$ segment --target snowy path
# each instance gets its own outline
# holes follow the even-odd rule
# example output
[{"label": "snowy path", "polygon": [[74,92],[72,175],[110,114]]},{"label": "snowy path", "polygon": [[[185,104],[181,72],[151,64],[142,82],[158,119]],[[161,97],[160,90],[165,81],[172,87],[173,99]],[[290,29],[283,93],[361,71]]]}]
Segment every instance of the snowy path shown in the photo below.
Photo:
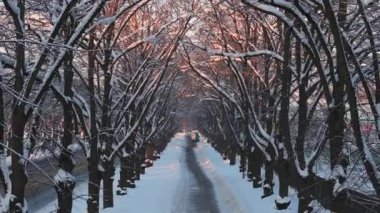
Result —
[{"label": "snowy path", "polygon": [[187,143],[185,150],[185,162],[181,161],[182,169],[180,182],[178,185],[178,190],[175,197],[178,199],[174,201],[173,206],[175,207],[171,212],[202,212],[217,213],[219,212],[218,205],[216,201],[214,191],[213,184],[205,174],[197,160],[192,143]]},{"label": "snowy path", "polygon": [[297,212],[297,207],[298,203],[296,194],[291,197],[292,202],[288,210],[279,211],[275,209],[275,195],[261,200],[262,189],[253,189],[251,183],[246,180],[241,178],[241,173],[239,173],[238,165],[230,166],[228,161],[223,161],[222,157],[208,144],[202,140],[194,148],[188,147],[183,134],[179,133],[171,142],[159,159],[152,168],[147,169],[146,173],[137,184],[137,189],[129,190],[127,197],[117,197],[115,203],[115,208],[104,210],[104,212],[111,213],[117,213],[126,211],[144,213],[211,213],[215,212],[228,213],[284,213]]},{"label": "snowy path", "polygon": [[[222,213],[274,213],[279,212],[283,213],[296,212],[296,208],[298,204],[296,195],[291,196],[292,202],[288,210],[279,211],[275,209],[274,200],[276,196],[272,196],[265,199],[261,199],[262,189],[253,189],[251,183],[241,177],[238,166],[230,166],[228,161],[224,161],[221,157],[210,145],[201,140],[195,147],[188,147],[184,134],[178,133],[167,146],[160,159],[154,162],[154,166],[146,170],[146,174],[141,176],[141,180],[136,182],[137,188],[128,190],[127,196],[115,196],[114,208],[104,209],[100,212],[111,213],[129,212],[150,213]],[[78,199],[74,199],[73,212],[86,212],[86,200],[87,184],[83,183],[78,185],[75,189],[75,193]],[[56,210],[56,202],[52,202],[44,208],[40,209],[35,212],[50,212]],[[116,189],[119,172],[117,168],[114,184]],[[275,191],[279,190],[275,187]]]}]

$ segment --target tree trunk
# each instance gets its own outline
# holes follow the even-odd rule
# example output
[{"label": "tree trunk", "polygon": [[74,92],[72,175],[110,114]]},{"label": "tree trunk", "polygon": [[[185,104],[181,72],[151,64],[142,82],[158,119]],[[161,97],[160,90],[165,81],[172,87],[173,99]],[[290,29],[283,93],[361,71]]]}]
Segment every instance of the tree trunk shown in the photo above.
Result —
[{"label": "tree trunk", "polygon": [[252,176],[253,188],[258,188],[262,186],[261,171],[261,163],[262,159],[260,150],[259,150],[255,148],[251,153],[252,155]]},{"label": "tree trunk", "polygon": [[103,175],[103,208],[106,208],[113,207],[113,185],[115,170],[115,168],[113,164],[113,160],[112,162],[107,161],[107,164],[109,165],[105,165],[105,171]]},{"label": "tree trunk", "polygon": [[132,153],[130,157],[128,157],[127,166],[127,187],[131,188],[135,188],[136,186],[134,182],[134,163],[132,155],[133,155]]},{"label": "tree trunk", "polygon": [[117,191],[116,190],[117,195],[126,195],[127,193],[127,180],[128,176],[127,171],[128,161],[127,157],[120,157],[120,179],[119,179]]},{"label": "tree trunk", "polygon": [[[307,128],[308,98],[307,90],[308,78],[308,70],[304,74],[302,68],[302,63],[301,59],[302,55],[301,47],[301,43],[297,38],[295,50],[296,64],[297,72],[299,76],[303,76],[302,78],[300,77],[298,81],[299,87],[299,98],[298,105],[299,103],[298,112],[298,129],[295,147],[294,147],[297,157],[296,161],[298,161],[301,169],[305,169],[306,164],[305,161],[304,145],[305,141],[305,137]],[[297,20],[297,28],[299,24]]]},{"label": "tree trunk", "polygon": [[143,146],[137,151],[136,155],[135,170],[136,176],[136,180],[140,180],[140,174],[142,174],[144,169],[145,169],[144,164],[143,164],[145,160],[145,146]]},{"label": "tree trunk", "polygon": [[289,162],[282,157],[280,157],[277,163],[278,163],[278,167],[279,185],[279,199],[276,199],[275,201],[276,205],[279,210],[286,209],[290,204],[290,199],[288,198],[289,178]]},{"label": "tree trunk", "polygon": [[[329,2],[324,1],[326,8],[326,16],[329,21],[333,36],[337,54],[336,58],[336,71],[334,72],[338,77],[333,79],[333,103],[329,108],[328,125],[330,149],[330,156],[331,170],[333,171],[335,183],[337,186],[343,184],[346,179],[346,169],[348,165],[345,154],[343,152],[343,145],[344,129],[345,103],[344,99],[345,91],[345,73],[349,73],[347,65],[347,61],[340,34],[339,27],[336,22],[335,14]],[[338,18],[342,21],[344,21],[342,8],[340,8],[346,4],[339,3],[339,13]]]},{"label": "tree trunk", "polygon": [[246,150],[244,148],[240,148],[240,164],[239,169],[241,173],[242,171],[243,178],[244,178],[246,170],[246,165],[247,161],[246,156]]},{"label": "tree trunk", "polygon": [[272,195],[273,193],[273,188],[274,184],[273,179],[273,171],[274,173],[273,166],[273,161],[265,161],[265,178],[263,188],[263,194],[262,198],[264,198]]},{"label": "tree trunk", "polygon": [[154,150],[155,149],[153,144],[148,144],[146,148],[146,155],[145,153],[146,158],[145,163],[146,167],[151,167],[153,163],[152,164],[153,160],[153,156]]},{"label": "tree trunk", "polygon": [[112,23],[105,33],[107,33],[106,38],[104,43],[105,47],[104,52],[104,59],[101,66],[104,76],[103,86],[104,85],[102,112],[101,125],[102,132],[100,137],[102,145],[101,156],[103,166],[105,171],[103,173],[103,208],[113,207],[113,178],[115,170],[113,163],[113,159],[108,160],[112,152],[114,139],[112,136],[114,131],[111,131],[111,121],[110,110],[112,102],[111,90],[112,88],[111,82],[113,71],[112,73],[111,58],[111,45],[113,34],[114,28],[114,24]]},{"label": "tree trunk", "polygon": [[146,166],[145,161],[146,145],[145,143],[140,150],[140,155],[139,153],[140,159],[140,163],[141,167],[140,174],[145,174],[145,170]]},{"label": "tree trunk", "polygon": [[24,147],[23,143],[24,131],[27,120],[27,118],[25,114],[22,106],[18,104],[14,108],[12,114],[12,125],[11,148],[12,149],[11,156],[11,163],[12,163],[11,167],[12,173],[10,174],[11,186],[11,193],[14,198],[10,202],[10,212],[22,212],[23,207],[25,206],[24,199],[24,195],[25,189],[27,182],[27,177],[25,173],[25,163],[19,163],[25,160],[21,157],[24,153]]},{"label": "tree trunk", "polygon": [[[24,199],[24,193],[27,182],[27,177],[25,173],[25,164],[21,163],[26,159],[23,159],[24,155],[24,132],[27,121],[27,117],[25,114],[25,104],[19,101],[18,97],[15,97],[13,101],[12,119],[11,130],[12,134],[11,139],[11,169],[12,171],[10,176],[11,184],[11,196],[15,197],[10,202],[10,212],[22,212],[22,210],[25,206]],[[17,26],[16,38],[18,41],[16,44],[16,51],[15,80],[14,89],[17,94],[20,94],[23,89],[24,80],[25,56],[25,43],[24,26]],[[21,24],[20,22],[24,23],[25,7],[25,1],[18,1],[17,6],[19,9],[18,17],[13,17],[14,21]]]},{"label": "tree trunk", "polygon": [[[340,165],[343,158],[342,154],[343,144],[344,121],[345,107],[345,103],[343,99],[344,93],[344,84],[341,73],[347,68],[343,63],[346,63],[343,47],[340,47],[337,52],[337,64],[336,73],[338,74],[338,78],[333,80],[333,91],[334,105],[331,105],[328,119],[328,123],[330,146],[330,151],[331,169],[333,170],[335,166]],[[339,45],[337,41],[335,45]],[[333,16],[333,14],[330,15]]]},{"label": "tree trunk", "polygon": [[281,74],[281,101],[280,99],[281,106],[279,114],[279,134],[278,138],[279,154],[278,160],[279,180],[279,199],[276,199],[276,205],[278,209],[285,209],[289,206],[290,202],[288,199],[289,175],[288,171],[289,167],[288,156],[293,156],[292,149],[290,130],[289,123],[289,114],[290,92],[291,83],[292,75],[291,71],[289,67],[292,53],[291,38],[291,32],[288,28],[284,30],[285,35],[284,40],[284,61],[283,68]]},{"label": "tree trunk", "polygon": [[138,150],[133,156],[133,162],[134,176],[134,180],[140,180],[140,176],[141,166],[140,158],[139,154],[140,150]]},{"label": "tree trunk", "polygon": [[227,151],[228,155],[228,159],[230,160],[230,165],[235,165],[236,163],[236,150],[235,145],[231,145],[231,147],[230,145]]},{"label": "tree trunk", "polygon": [[88,48],[88,76],[90,95],[90,137],[89,141],[90,147],[90,155],[88,159],[88,167],[89,175],[88,190],[87,211],[93,213],[99,213],[99,188],[101,179],[101,175],[98,169],[98,133],[96,119],[96,113],[95,90],[94,80],[95,64],[94,39],[94,36],[90,32],[90,36]]},{"label": "tree trunk", "polygon": [[[367,143],[363,139],[360,128],[360,121],[358,113],[357,102],[357,98],[355,93],[355,89],[352,84],[351,74],[349,70],[342,38],[341,32],[337,21],[334,15],[333,8],[330,1],[324,0],[323,2],[325,6],[326,10],[326,15],[330,25],[334,39],[336,47],[337,53],[337,73],[341,84],[345,84],[347,93],[347,99],[349,103],[350,107],[351,126],[354,132],[354,136],[359,150],[360,156],[366,169],[367,173],[376,192],[379,198],[380,196],[380,185],[379,180],[376,174],[378,172]],[[342,185],[345,180],[346,176],[346,169],[345,167],[348,163],[344,157],[341,161],[339,166],[343,167],[344,174],[340,175],[336,175],[336,184]],[[339,5],[339,12],[341,16],[346,15],[344,12],[347,8],[347,3],[340,0]],[[342,21],[345,20],[345,17],[338,17],[338,20]]]},{"label": "tree trunk", "polygon": [[[59,161],[59,171],[63,170],[63,172],[58,172],[56,176],[57,180],[55,188],[57,193],[58,201],[58,213],[67,213],[71,212],[72,206],[72,193],[75,186],[75,180],[72,176],[72,172],[75,165],[72,158],[73,154],[73,150],[69,148],[73,141],[73,120],[74,114],[71,107],[71,103],[65,101],[64,99],[62,102],[63,106],[64,126],[64,131],[62,139],[61,138],[62,148],[63,148],[60,154]],[[74,74],[72,68],[72,63],[73,57],[72,53],[68,53],[66,58],[64,66],[65,66],[64,75],[64,95],[72,100],[73,94],[72,88],[73,78]],[[65,177],[61,177],[61,175],[65,175]]]},{"label": "tree trunk", "polygon": [[[6,158],[5,145],[6,147],[5,138],[5,124],[4,107],[3,92],[3,88],[0,86],[0,165],[6,165]],[[8,168],[6,168],[0,167],[0,180],[3,187],[3,193],[5,194],[8,192],[9,188],[6,178],[10,178],[9,177],[5,177],[8,173],[9,172],[3,170],[8,170]],[[0,74],[0,84],[2,83],[2,77]]]},{"label": "tree trunk", "polygon": [[103,187],[103,208],[113,207],[113,182],[114,170],[115,170],[114,166],[113,159],[108,160],[113,148],[112,145],[114,140],[113,136],[113,131],[111,131],[111,118],[109,114],[111,102],[112,100],[110,95],[111,91],[111,85],[112,71],[108,70],[109,56],[109,51],[106,51],[105,62],[102,67],[104,74],[104,93],[102,111],[101,128],[102,130],[100,136],[100,140],[102,144],[101,155],[101,164],[103,165],[104,171],[102,171]]},{"label": "tree trunk", "polygon": [[312,207],[308,205],[315,199],[315,191],[314,187],[316,183],[315,183],[313,174],[308,176],[309,177],[303,178],[299,178],[301,182],[300,184],[299,182],[299,186],[298,199],[299,197],[298,211],[299,213],[310,212],[316,211],[318,209],[312,209]]},{"label": "tree trunk", "polygon": [[253,177],[253,169],[254,159],[253,152],[250,150],[249,149],[248,156],[248,166],[247,171],[248,169],[247,173],[248,181],[252,181]]},{"label": "tree trunk", "polygon": [[58,208],[57,212],[60,213],[71,213],[72,207],[72,193],[75,186],[75,181],[67,180],[63,181],[59,181],[61,182],[56,183],[55,188],[57,193],[58,203]]},{"label": "tree trunk", "polygon": [[[272,93],[269,84],[270,86],[270,77],[271,57],[265,56],[265,74],[264,79],[267,86],[266,91],[267,102],[266,113],[267,113],[266,120],[266,130],[268,133],[272,133],[273,127],[273,121],[275,117],[275,103],[276,101],[274,97],[276,93],[277,88],[274,89]],[[263,185],[263,193],[262,198],[263,198],[273,195],[273,188],[274,184],[273,177],[274,168],[273,167],[273,163],[275,155],[274,147],[269,145],[267,148],[268,154],[272,157],[271,161],[265,160],[265,177]],[[269,50],[273,51],[273,47],[271,42],[270,42],[268,30],[264,26],[263,30],[264,36],[264,41],[267,46]],[[279,75],[276,76],[272,83],[273,85],[277,84]],[[277,61],[276,67],[277,65],[277,70],[280,70],[280,66]],[[281,25],[278,27],[281,28]]]},{"label": "tree trunk", "polygon": [[[87,202],[87,211],[90,212],[98,213],[99,211],[99,192],[101,179],[101,175],[97,167],[97,161],[94,161],[94,159],[90,159],[88,165],[89,175],[88,192],[89,196]],[[96,165],[95,168],[90,165]]]}]

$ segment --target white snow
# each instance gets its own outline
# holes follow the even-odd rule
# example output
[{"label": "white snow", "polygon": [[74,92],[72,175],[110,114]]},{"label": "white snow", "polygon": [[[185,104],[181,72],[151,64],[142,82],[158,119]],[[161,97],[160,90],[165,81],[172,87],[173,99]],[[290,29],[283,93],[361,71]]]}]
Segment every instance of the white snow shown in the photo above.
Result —
[{"label": "white snow", "polygon": [[296,158],[297,160],[295,162],[296,168],[300,176],[304,178],[308,177],[309,175],[307,167],[303,169],[301,169],[298,158]]},{"label": "white snow", "polygon": [[321,205],[317,200],[314,200],[308,205],[313,208],[313,209],[312,213],[328,213],[332,211],[326,209],[322,206]]},{"label": "white snow", "polygon": [[[36,147],[33,151],[29,156],[29,160],[36,161],[40,161],[45,160],[51,158],[55,156],[59,156],[61,152],[61,148],[60,147],[53,149],[47,149]],[[68,149],[73,153],[77,152],[81,150],[81,146],[77,143],[76,143],[69,145]]]},{"label": "white snow", "polygon": [[114,16],[110,16],[112,17],[105,17],[101,19],[96,21],[96,24],[103,25],[108,25],[116,21],[116,17]]},{"label": "white snow", "polygon": [[336,181],[333,188],[333,195],[336,196],[342,191],[346,188],[345,187],[344,184],[341,184],[337,181]]},{"label": "white snow", "polygon": [[[363,164],[350,164],[347,169],[346,176],[347,178],[341,186],[335,185],[336,189],[342,189],[346,188],[358,191],[367,194],[374,194],[375,190],[370,182],[364,166]],[[338,171],[332,171],[330,168],[330,164],[326,160],[328,159],[318,159],[316,163],[313,168],[313,172],[318,176],[325,179],[330,179],[330,180],[334,179]]]},{"label": "white snow", "polygon": [[249,57],[253,57],[257,56],[266,55],[273,57],[280,61],[284,61],[283,57],[276,53],[272,51],[266,50],[258,50],[251,52],[246,52],[242,53],[238,52],[224,52],[219,50],[215,50],[207,49],[207,53],[211,56],[222,56],[234,58]]},{"label": "white snow", "polygon": [[[108,213],[125,212],[148,212],[163,213],[172,212],[180,205],[186,205],[186,200],[189,188],[187,188],[185,183],[195,181],[186,163],[185,149],[186,149],[185,133],[178,133],[168,145],[160,159],[154,162],[154,166],[146,169],[146,174],[141,175],[141,180],[136,182],[137,187],[133,189],[128,188],[126,196],[116,196],[117,181],[119,178],[119,167],[115,170],[114,193],[114,208],[102,209],[100,206],[100,211]],[[253,189],[251,183],[241,177],[238,165],[230,166],[228,161],[224,161],[220,155],[211,146],[202,139],[197,144],[194,151],[197,159],[202,169],[213,184],[215,192],[215,196],[221,213],[228,212],[241,213],[250,212],[271,213],[280,212],[284,213],[291,212],[296,212],[298,204],[298,200],[294,190],[290,189],[289,199],[291,203],[287,210],[277,210],[275,206],[275,195],[262,199],[261,200],[262,189]],[[87,181],[82,181],[74,190],[75,197],[73,205],[73,212],[86,212],[87,185]],[[37,212],[50,212],[57,209],[55,201],[42,208]],[[276,184],[274,187],[275,194],[278,192],[278,180],[275,179]]]},{"label": "white snow", "polygon": [[106,172],[105,171],[104,167],[100,164],[98,164],[98,171],[102,172]]},{"label": "white snow", "polygon": [[285,204],[291,201],[291,197],[288,196],[284,197],[277,196],[276,198],[276,202],[280,204]]},{"label": "white snow", "polygon": [[11,195],[9,192],[7,193],[6,193],[4,197],[3,196],[1,200],[0,198],[0,211],[1,213],[6,212],[10,211],[9,210],[9,206]]},{"label": "white snow", "polygon": [[[146,169],[146,174],[141,176],[141,181],[136,182],[137,188],[135,189],[127,189],[127,196],[115,196],[115,208],[106,209],[102,212],[112,213],[113,212],[124,212],[126,209],[131,212],[171,212],[172,206],[172,202],[175,198],[176,189],[180,179],[181,174],[180,173],[183,162],[180,161],[184,155],[184,151],[185,141],[181,140],[181,136],[173,139],[164,152],[163,157],[155,162],[154,166]],[[118,170],[115,175],[119,175]],[[119,180],[118,176],[115,180]]]},{"label": "white snow", "polygon": [[71,181],[73,182],[77,179],[68,172],[65,171],[61,169],[59,169],[57,173],[54,177],[54,182],[57,183],[67,181]]},{"label": "white snow", "polygon": [[[237,213],[249,213],[253,212],[268,213],[272,213],[279,212],[283,213],[292,212],[297,212],[298,200],[296,193],[293,189],[289,189],[290,195],[288,198],[292,201],[287,210],[277,210],[275,204],[276,195],[273,195],[264,199],[261,198],[263,192],[262,188],[253,189],[251,181],[249,183],[247,179],[243,179],[241,173],[239,173],[239,165],[230,166],[228,160],[223,160],[221,155],[214,150],[210,145],[201,140],[197,145],[196,151],[196,156],[206,174],[213,184],[217,201],[219,205],[219,209],[221,213],[228,213],[232,212]],[[278,181],[275,177],[274,193],[278,193]]]},{"label": "white snow", "polygon": [[342,177],[346,178],[346,175],[344,169],[341,165],[337,165],[333,168],[332,175],[332,179],[337,179],[338,177]]},{"label": "white snow", "polygon": [[[6,184],[8,188],[11,188],[11,183],[9,175],[10,173],[8,165],[11,165],[7,162],[8,160],[4,153],[1,153],[0,156],[0,168],[4,178],[5,184]],[[8,212],[9,208],[9,200],[11,193],[10,195],[10,190],[8,190],[8,191],[5,195],[0,198],[0,212]],[[0,143],[2,142],[1,140]]]}]

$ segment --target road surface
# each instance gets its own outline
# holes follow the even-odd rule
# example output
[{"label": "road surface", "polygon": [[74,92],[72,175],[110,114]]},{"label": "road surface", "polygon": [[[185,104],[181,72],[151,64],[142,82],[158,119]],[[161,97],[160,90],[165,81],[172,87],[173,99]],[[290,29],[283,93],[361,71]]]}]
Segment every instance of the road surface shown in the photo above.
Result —
[{"label": "road surface", "polygon": [[174,203],[175,208],[171,212],[179,212],[183,213],[187,212],[218,213],[219,211],[218,205],[215,196],[214,187],[212,183],[209,179],[205,174],[196,158],[194,151],[197,145],[198,144],[189,141],[185,141],[185,156],[181,163],[187,167],[183,168],[181,174],[182,174],[178,188],[179,188],[175,197],[179,197],[179,200]]}]

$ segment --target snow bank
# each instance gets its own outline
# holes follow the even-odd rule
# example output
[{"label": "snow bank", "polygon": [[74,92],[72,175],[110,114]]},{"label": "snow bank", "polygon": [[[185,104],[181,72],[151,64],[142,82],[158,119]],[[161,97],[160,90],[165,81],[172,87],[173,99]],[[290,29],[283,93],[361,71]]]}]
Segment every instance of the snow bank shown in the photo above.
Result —
[{"label": "snow bank", "polygon": [[[287,199],[291,200],[290,206],[285,210],[277,210],[275,204],[276,195],[273,195],[264,199],[260,198],[263,192],[262,188],[255,189],[252,187],[252,183],[245,179],[243,179],[239,170],[239,165],[230,166],[228,160],[224,161],[220,155],[208,144],[202,140],[198,144],[195,151],[197,158],[206,174],[213,183],[217,201],[218,202],[221,213],[228,213],[232,212],[237,213],[250,213],[254,212],[263,213],[273,213],[277,212],[286,213],[293,213],[298,211],[298,199],[295,191],[290,188],[290,195]],[[278,192],[278,180],[275,179],[274,193]]]}]

